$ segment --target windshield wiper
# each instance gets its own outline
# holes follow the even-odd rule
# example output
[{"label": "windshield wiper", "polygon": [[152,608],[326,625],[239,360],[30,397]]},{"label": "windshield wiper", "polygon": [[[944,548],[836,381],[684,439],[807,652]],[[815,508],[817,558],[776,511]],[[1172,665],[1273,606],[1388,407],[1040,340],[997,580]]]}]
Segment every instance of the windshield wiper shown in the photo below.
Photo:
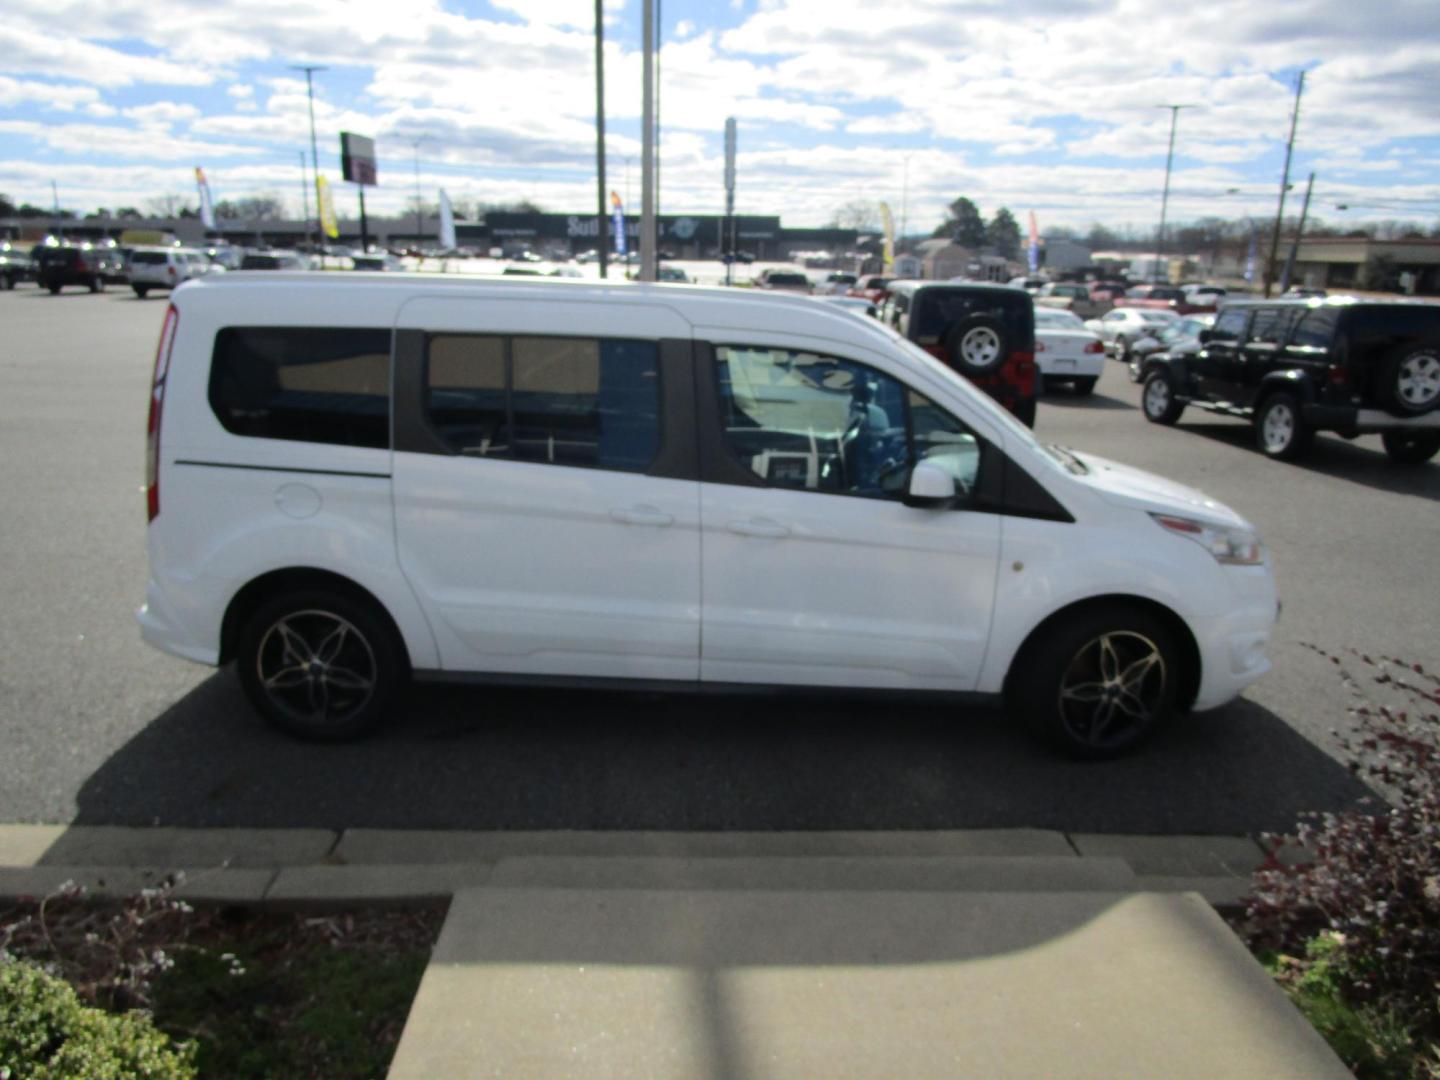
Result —
[{"label": "windshield wiper", "polygon": [[1087,475],[1089,470],[1082,460],[1067,447],[1056,444],[1048,444],[1045,448],[1061,461],[1068,470],[1078,475]]}]

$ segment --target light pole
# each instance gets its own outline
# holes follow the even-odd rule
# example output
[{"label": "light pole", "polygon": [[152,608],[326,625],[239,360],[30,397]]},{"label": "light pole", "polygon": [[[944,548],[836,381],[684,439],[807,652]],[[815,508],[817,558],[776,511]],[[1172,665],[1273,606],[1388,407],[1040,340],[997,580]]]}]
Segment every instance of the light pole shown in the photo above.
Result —
[{"label": "light pole", "polygon": [[[317,198],[316,207],[318,216],[319,212],[318,169],[318,155],[313,104],[313,72],[328,70],[325,66],[313,65],[290,65],[291,70],[303,71],[306,75],[310,133],[312,148],[311,158],[312,162],[312,174],[314,178]],[[310,238],[310,221],[307,210],[306,233],[308,242]]]},{"label": "light pole", "polygon": [[1165,237],[1165,229],[1168,206],[1168,196],[1173,160],[1174,145],[1179,111],[1184,108],[1192,108],[1196,106],[1185,104],[1169,104],[1156,107],[1171,109],[1171,119],[1164,185],[1162,195],[1162,203],[1159,228],[1157,238],[1157,250],[1151,282],[1158,282],[1162,263],[1164,259]]}]

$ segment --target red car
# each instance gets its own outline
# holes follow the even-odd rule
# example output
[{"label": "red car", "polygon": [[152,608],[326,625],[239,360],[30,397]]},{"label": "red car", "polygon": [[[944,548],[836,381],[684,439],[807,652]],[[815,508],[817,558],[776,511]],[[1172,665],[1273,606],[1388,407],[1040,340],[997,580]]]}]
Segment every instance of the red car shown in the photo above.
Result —
[{"label": "red car", "polygon": [[892,279],[878,276],[862,277],[859,282],[848,290],[845,295],[864,298],[878,305],[884,297],[888,286]]},{"label": "red car", "polygon": [[1194,303],[1179,287],[1163,285],[1142,285],[1131,288],[1122,298],[1114,300],[1115,307],[1135,307],[1170,310],[1179,315],[1185,315],[1214,312],[1216,308],[1213,302],[1206,303],[1203,297],[1196,297],[1201,303]]}]

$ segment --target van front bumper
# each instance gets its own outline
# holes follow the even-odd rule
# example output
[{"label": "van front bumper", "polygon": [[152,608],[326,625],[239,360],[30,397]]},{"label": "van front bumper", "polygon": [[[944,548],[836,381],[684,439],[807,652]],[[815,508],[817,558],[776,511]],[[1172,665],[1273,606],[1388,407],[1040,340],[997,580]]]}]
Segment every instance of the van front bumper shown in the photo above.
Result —
[{"label": "van front bumper", "polygon": [[1200,654],[1201,680],[1192,708],[1195,712],[1212,709],[1228,703],[1272,668],[1267,652],[1279,616],[1280,604],[1273,580],[1267,567],[1227,569],[1237,593],[1244,592],[1246,602],[1221,615],[1190,620]]}]

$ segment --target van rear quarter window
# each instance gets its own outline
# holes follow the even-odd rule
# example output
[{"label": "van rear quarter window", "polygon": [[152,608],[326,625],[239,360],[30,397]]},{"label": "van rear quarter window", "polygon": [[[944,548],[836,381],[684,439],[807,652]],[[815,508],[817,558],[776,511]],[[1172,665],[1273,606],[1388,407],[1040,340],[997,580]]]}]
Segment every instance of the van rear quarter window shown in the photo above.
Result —
[{"label": "van rear quarter window", "polygon": [[455,453],[643,473],[655,458],[660,444],[658,349],[653,342],[614,339],[437,335],[429,338],[426,380],[426,409],[431,426]]},{"label": "van rear quarter window", "polygon": [[287,327],[228,327],[218,332],[210,374],[209,399],[213,412],[227,432],[250,437],[379,448],[389,448],[391,336],[390,329]]}]

